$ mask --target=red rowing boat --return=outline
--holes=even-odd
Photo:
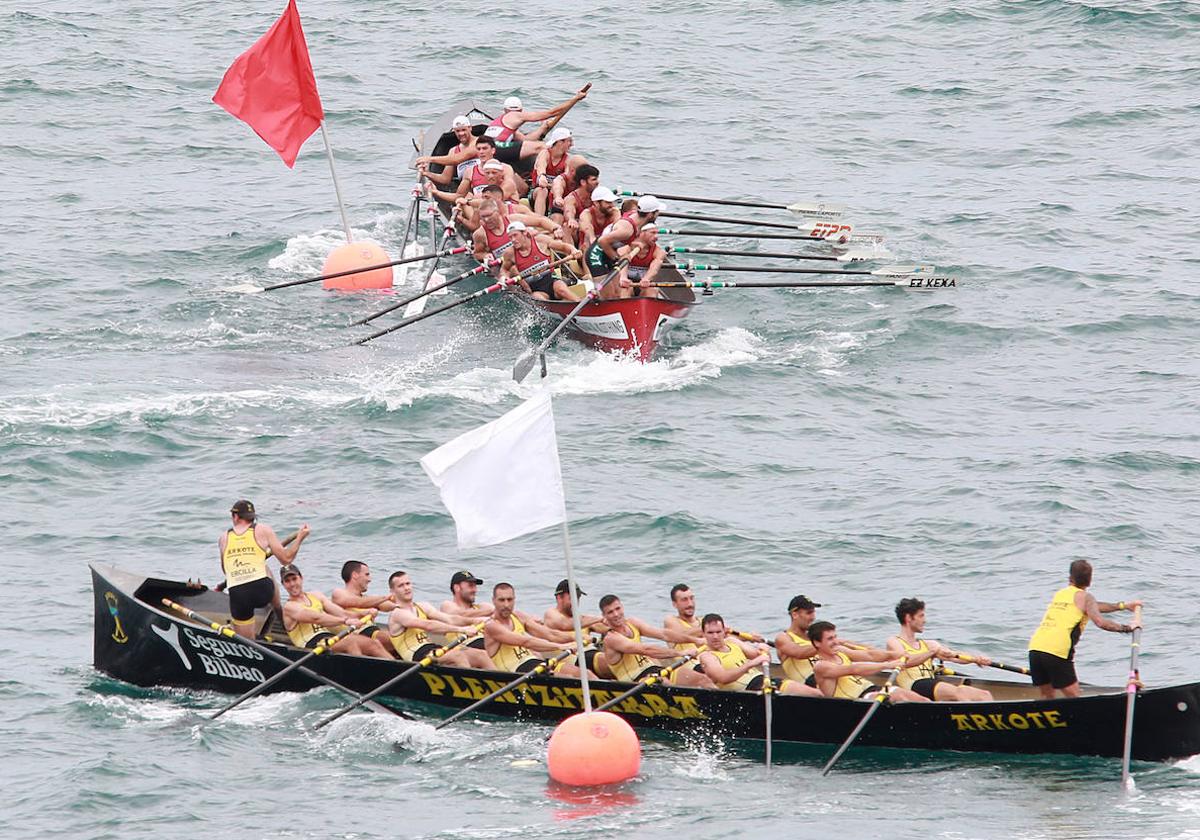
[[[595,300],[586,305],[582,311],[567,327],[566,334],[587,346],[605,352],[621,353],[645,362],[651,358],[663,336],[688,314],[697,301],[692,289],[657,289],[661,297],[605,301]],[[459,101],[437,119],[424,134],[417,155],[442,155],[458,142],[450,126],[455,116],[464,115],[471,119],[474,134],[482,134],[492,118],[471,100]],[[517,291],[511,296],[556,325],[577,306],[578,301],[545,301]],[[664,282],[682,282],[685,278],[673,267],[663,266],[658,273],[658,279]],[[445,218],[450,219],[451,206],[439,200],[438,206]],[[464,243],[470,245],[470,234],[459,228],[458,237]]]

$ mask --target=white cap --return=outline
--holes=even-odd
[[[616,202],[616,195],[608,188],[601,185],[596,187],[591,194],[591,199],[593,202],[598,201],[603,201]]]
[[[459,115],[454,118],[451,125],[452,129],[455,129],[465,127],[470,127],[471,123],[468,117],[464,115]]]
[[[637,210],[639,213],[646,214],[665,211],[667,209],[667,205],[656,197],[649,194],[645,194],[640,197],[637,202]]]
[[[505,165],[501,162],[492,158],[482,165],[482,170],[503,170]]]
[[[520,98],[515,96],[511,96],[506,98],[503,105],[505,111],[514,110],[522,110],[523,106]]]
[[[511,233],[517,231],[527,231],[528,229],[526,225],[520,220],[512,220],[507,224],[506,232]]]
[[[557,126],[550,130],[546,136],[545,141],[547,145],[552,145],[557,142],[562,140],[571,138],[573,136],[571,132],[567,127]]]

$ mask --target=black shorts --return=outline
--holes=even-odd
[[[1065,659],[1043,651],[1030,650],[1029,655],[1029,665],[1031,681],[1036,686],[1050,685],[1055,689],[1063,689],[1078,682],[1073,661],[1069,659]]]
[[[309,649],[313,649],[322,642],[334,638],[335,634],[328,632],[320,632],[308,640],[305,644],[305,648]]]
[[[595,669],[595,661],[600,652],[595,649],[585,650],[585,659],[586,667],[593,673],[597,673]]]
[[[936,684],[940,681],[935,678],[926,677],[915,680],[910,687],[910,689],[921,696],[931,700],[936,700],[935,693]]]
[[[376,637],[379,633],[384,632],[383,628],[379,625],[373,623],[368,625],[366,629],[358,631],[361,635],[372,638]]]
[[[634,677],[633,682],[639,682],[644,679],[659,672],[663,666],[655,665],[647,668]]]
[[[533,670],[533,669],[545,664],[545,660],[538,658],[531,658],[519,664],[515,671],[515,673],[523,674]]]
[[[471,648],[485,650],[486,648],[486,644],[485,639],[481,636],[459,647]]]
[[[750,680],[750,682],[746,684],[745,691],[760,691],[762,688],[764,679],[764,675],[760,673]]]
[[[411,661],[418,662],[439,649],[442,646],[430,643],[421,646],[414,653]]]
[[[869,695],[875,692],[882,690],[880,686],[870,685],[865,688],[860,692],[859,699],[865,698]]]
[[[552,273],[548,272],[535,278],[525,278],[532,292],[541,292],[549,296],[552,301],[555,297],[553,287],[555,279]]]
[[[602,249],[599,244],[599,239],[586,249],[585,260],[588,271],[592,277],[603,277],[610,273],[615,264]]]
[[[815,679],[815,675],[811,674],[804,679],[804,684],[813,688],[817,688],[816,680]]]
[[[272,603],[275,593],[275,584],[273,578],[267,577],[228,588],[227,593],[229,597],[231,618],[236,622],[244,623],[252,620],[256,609],[268,606]]]
[[[523,146],[523,142],[515,139],[514,141],[502,143],[498,142],[495,147],[495,158],[516,168],[520,160],[520,153]]]

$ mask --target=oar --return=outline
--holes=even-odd
[[[301,667],[309,660],[326,652],[352,632],[353,628],[347,626],[330,638],[320,642],[309,652],[264,682],[255,686],[209,717],[209,721],[215,720],[224,714],[265,691],[271,686],[277,683],[293,671]],[[365,620],[361,626],[365,627]]]
[[[451,239],[457,236],[457,225],[459,209],[456,205],[452,211],[449,219],[445,222],[444,231],[439,250],[445,250]],[[405,316],[411,316],[423,312],[430,298],[422,296],[404,310]],[[421,286],[427,288],[440,263],[440,257],[432,262]],[[431,242],[436,242],[436,227],[435,220],[437,216],[436,205],[431,205],[430,230]]]
[[[438,648],[397,675],[356,700],[352,703],[320,721],[313,727],[313,731],[318,730],[344,715],[370,701],[377,696],[417,673],[425,667],[461,645],[478,637],[478,630],[473,634],[460,635],[455,642]]]
[[[935,269],[933,265],[889,265],[874,269],[841,269],[833,270],[822,268],[805,268],[781,266],[741,266],[709,264],[677,263],[670,266],[681,271],[720,271],[817,275],[844,276],[868,276],[901,277],[932,274]],[[752,286],[744,282],[741,286]]]
[[[768,769],[771,765],[772,741],[772,695],[774,690],[770,675],[770,662],[768,657],[768,661],[763,664],[762,669],[764,680],[762,689],[765,707],[765,763]]]
[[[441,252],[409,257],[384,263],[301,279],[283,282],[263,287],[252,286],[248,284],[233,287],[229,290],[250,294],[254,294],[323,281],[405,264],[465,252],[466,248],[462,247]]]
[[[894,685],[899,673],[898,669],[891,673],[883,689],[879,691],[873,699],[867,712],[846,740],[823,768],[821,776],[827,775],[833,766],[865,727],[871,718],[882,704],[887,700],[888,690]]]
[[[532,369],[536,358],[543,355],[545,351],[562,331],[576,318],[585,306],[596,298],[607,283],[629,264],[630,259],[640,247],[640,243],[635,243],[630,255],[619,260],[608,274],[585,295],[574,308],[539,345],[516,359],[513,370],[513,379],[518,383],[522,382]],[[545,374],[545,366],[543,362],[543,377]]]
[[[806,218],[839,218],[845,211],[845,206],[840,204],[817,202],[798,202],[789,205],[726,199],[720,199],[674,195],[656,192],[647,193],[617,188],[614,192],[617,196],[634,197],[647,194],[652,194],[661,199],[697,203],[741,207],[785,210]]]
[[[1027,667],[1010,665],[993,660],[987,667],[990,667],[1014,673],[1025,675],[1029,675],[1029,671]],[[956,658],[969,663],[975,663],[977,660],[970,655],[956,652],[952,654]]]
[[[802,230],[812,226],[793,223],[766,222],[757,220],[681,213],[660,212],[658,217],[683,219],[691,221],[699,221],[760,227],[789,230]],[[824,239],[824,235],[804,237],[814,239]]]
[[[635,686],[597,707],[594,711],[605,711],[613,707],[636,694],[653,685],[670,679],[676,670],[699,655],[700,649],[696,650],[660,669],[656,672],[638,682]]]
[[[847,288],[874,287],[894,287],[918,289],[941,288],[957,288],[957,277],[916,274],[902,274],[898,280],[824,281],[780,281],[776,282],[764,281],[741,282],[722,280],[696,281],[652,281],[644,285],[653,288],[697,288],[705,290],[728,288]]]
[[[1133,731],[1134,708],[1140,679],[1138,665],[1140,646],[1141,626],[1134,629],[1131,641],[1130,670],[1126,691],[1127,695],[1127,701],[1122,762],[1122,785],[1127,790],[1133,787],[1133,781],[1130,771],[1130,766]],[[1140,625],[1141,621],[1141,605],[1134,608],[1134,623]]]
[[[444,282],[423,289],[419,292],[396,303],[390,305],[365,317],[353,322],[351,326],[363,325],[382,316],[442,289],[447,288],[468,278],[486,272],[491,265],[495,264],[495,260],[489,260]],[[466,247],[453,249],[457,253],[466,252]]]
[[[238,635],[231,627],[217,622],[167,598],[160,601],[169,608],[200,624],[205,626],[226,637],[253,647],[262,653],[288,666],[293,665],[293,660],[256,640]],[[358,693],[306,667],[301,667],[299,671],[317,681],[357,698],[362,696]],[[384,711],[404,717],[409,716],[397,710],[391,709],[381,704],[371,703],[371,708],[376,711]]]
[[[852,262],[882,259],[890,255],[885,252],[854,251],[848,250],[840,254],[800,254],[781,252],[769,252],[698,248],[681,246],[668,243],[665,247],[666,253],[687,254],[698,254],[763,258],[774,258],[836,262]]]
[[[574,99],[562,113],[546,121],[536,132],[537,136],[531,139],[542,139],[553,128],[558,124],[578,101],[582,101],[582,96],[578,99]],[[586,94],[592,86],[592,82],[588,82],[576,94]]]
[[[761,640],[755,636],[761,636],[761,634],[753,634],[746,631],[742,631],[731,628],[731,632],[738,638],[747,641],[760,644],[765,644],[773,648],[777,647],[774,642],[763,637]]]
[[[681,236],[697,236],[725,238],[763,239],[786,240],[826,241],[838,244],[882,244],[884,237],[878,234],[851,234],[843,232],[826,235],[768,233],[753,231],[731,231],[678,229],[661,227],[656,229],[657,234]]]
[[[441,722],[435,727],[435,731],[443,728],[458,719],[468,714],[508,691],[540,674],[544,673],[575,652],[571,650],[566,650],[539,664],[529,671],[499,689],[494,691],[478,701],[463,709]]]

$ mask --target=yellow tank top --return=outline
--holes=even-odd
[[[791,679],[802,683],[808,680],[813,674],[813,658],[797,658],[787,657],[781,654],[780,659],[781,666],[786,676]],[[810,640],[793,632],[785,631],[788,636],[795,644],[803,646],[810,645]]]
[[[302,648],[315,636],[321,633],[335,633],[340,632],[342,626],[334,627],[326,627],[315,623],[297,622],[293,628],[287,630],[289,637],[294,645]],[[324,608],[321,600],[309,593],[305,593],[307,608],[324,614]]]
[[[653,664],[652,659],[640,654],[624,653],[616,663],[609,663],[615,679],[622,681],[631,682],[635,681],[640,674]],[[640,644],[641,636],[637,628],[630,624],[626,626],[633,632],[629,640]],[[615,633],[619,631],[609,631]]]
[[[856,675],[847,675],[838,678],[835,687],[834,697],[852,699],[858,699],[869,688],[875,687],[873,683],[863,677]],[[849,665],[853,663],[847,654],[837,651],[837,655],[842,664]]]
[[[520,665],[532,659],[540,659],[537,655],[523,646],[510,645],[501,643],[497,651],[491,657],[498,670],[504,671],[515,672]],[[525,626],[514,613],[511,617],[513,633],[526,634]]]
[[[228,530],[225,548],[222,557],[222,566],[226,576],[227,586],[232,587],[268,577],[266,558],[266,551],[256,542],[255,529],[252,525],[241,534],[237,534],[232,528]]]
[[[697,644],[693,642],[686,643],[672,643],[671,645],[674,649],[686,652],[697,649]],[[678,618],[680,622],[690,629],[699,626],[699,621],[695,619],[692,622],[682,618]]]
[[[747,658],[742,648],[738,645],[727,642],[728,651],[720,651],[709,648],[707,652],[716,656],[724,667],[731,670],[735,670],[747,663]],[[717,683],[717,688],[724,690],[745,690],[746,686],[756,675],[753,671],[748,671],[735,681],[728,683]]]
[[[1056,592],[1047,608],[1041,623],[1031,638],[1028,649],[1032,651],[1041,651],[1066,659],[1073,658],[1074,648],[1079,639],[1087,620],[1086,614],[1075,605],[1075,595],[1083,590],[1072,585]]]
[[[921,664],[901,670],[896,678],[896,684],[903,688],[911,688],[912,684],[918,680],[928,678],[935,678],[937,674],[937,669],[932,658]],[[923,640],[918,640],[916,647],[912,647],[902,638],[896,637],[900,642],[907,655],[917,655],[925,653],[929,650],[927,643]]]
[[[428,635],[425,630],[414,627],[407,627],[400,635],[390,635],[391,642],[398,655],[405,661],[411,662],[415,659],[414,655],[417,650],[430,642]],[[428,617],[422,608],[414,603],[413,608],[418,618],[424,620]]]

